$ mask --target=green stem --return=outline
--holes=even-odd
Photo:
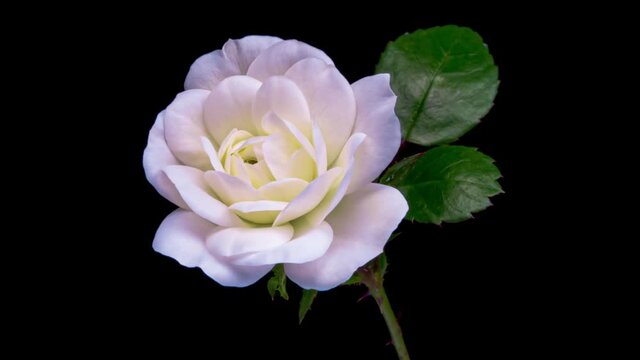
[[[376,301],[382,314],[390,333],[396,351],[400,360],[410,360],[409,354],[405,344],[400,326],[394,313],[383,285],[383,281],[380,276],[377,276],[368,269],[366,267],[359,270],[362,277],[362,281],[368,288],[371,295]]]

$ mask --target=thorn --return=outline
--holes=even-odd
[[[363,300],[371,295],[369,291],[367,291],[364,295],[359,298],[356,302],[359,303]]]
[[[392,339],[391,339],[384,345],[386,346],[390,346],[394,344]]]

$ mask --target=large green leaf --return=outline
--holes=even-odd
[[[382,176],[381,183],[387,184],[396,188],[403,193],[409,204],[409,210],[406,216],[407,220],[415,220],[426,223],[457,222],[471,218],[473,213],[483,210],[491,204],[488,198],[502,192],[500,185],[497,180],[501,176],[492,159],[473,148],[458,146],[440,146],[423,153],[409,157],[394,165]]]
[[[387,46],[376,69],[377,73],[390,73],[392,88],[398,97],[395,110],[401,122],[403,137],[407,141],[427,146],[454,141],[476,125],[485,114],[490,110],[498,88],[498,70],[488,49],[479,35],[470,29],[451,25],[423,30],[403,35]]]
[[[273,301],[275,298],[275,294],[277,290],[280,296],[286,300],[290,299],[289,298],[286,287],[287,281],[286,275],[282,264],[277,264],[273,269],[273,275],[268,281],[267,285],[268,291]]]
[[[309,290],[303,289],[302,294],[299,310],[299,323],[301,324],[306,314],[309,310],[314,300],[317,295],[318,291],[313,289]]]

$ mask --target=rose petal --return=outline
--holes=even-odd
[[[262,120],[268,113],[272,112],[280,118],[292,122],[308,139],[311,133],[311,126],[309,109],[304,95],[294,82],[287,78],[282,76],[274,76],[266,80],[257,92],[253,109],[253,118]]]
[[[208,156],[211,164],[214,170],[217,171],[226,172],[222,165],[214,146],[209,139],[205,137],[201,137],[202,146],[205,152]]]
[[[292,123],[286,120],[282,119],[273,112],[270,112],[264,116],[262,121],[263,129],[269,134],[278,133],[285,135],[285,136],[290,135],[294,141],[306,151],[315,161],[316,151],[307,137]]]
[[[309,183],[303,180],[295,178],[288,178],[268,183],[262,186],[258,190],[262,198],[266,200],[283,201],[290,202],[302,192],[309,184]]]
[[[273,222],[283,209],[287,206],[288,202],[265,200],[260,200],[256,201],[252,201],[238,202],[228,207],[234,211],[237,215],[246,220],[258,224],[272,224]]]
[[[352,86],[356,98],[357,108],[357,116],[354,131],[365,133],[367,137],[357,153],[351,182],[348,189],[348,193],[356,191],[363,185],[376,179],[394,158],[399,148],[401,140],[400,123],[394,111],[396,97],[391,89],[388,74],[379,74],[372,76],[366,77],[356,82]]]
[[[255,60],[258,55],[271,46],[282,41],[281,38],[269,36],[247,36],[238,40],[230,40],[225,43],[222,50],[228,59],[237,65],[241,74],[246,74],[250,64]]]
[[[333,229],[333,241],[327,252],[319,259],[301,264],[285,264],[286,275],[298,285],[306,289],[327,290],[339,285],[350,278],[356,270],[381,253],[387,240],[407,212],[408,206],[402,194],[394,188],[378,184],[367,184],[359,190],[345,197],[337,208],[328,216],[327,221]]]
[[[176,165],[166,167],[164,171],[172,182],[186,203],[196,214],[218,225],[230,227],[237,226],[248,226],[240,219],[221,202],[208,192],[208,187],[204,180],[204,173],[200,170],[185,166]]]
[[[207,170],[212,168],[209,158],[202,146],[201,137],[208,137],[203,121],[203,104],[210,92],[206,90],[187,90],[177,95],[175,99],[166,109],[164,118],[165,138],[170,150],[183,164],[201,169]]]
[[[288,205],[280,214],[274,222],[274,225],[283,224],[306,214],[320,204],[332,187],[343,173],[343,168],[333,168],[314,180],[294,199]]]
[[[225,173],[217,171],[208,171],[203,174],[205,180],[224,204],[230,205],[237,202],[244,201],[251,201],[260,199],[260,193],[243,180],[237,177],[229,175]]]
[[[319,176],[323,174],[327,171],[328,162],[327,155],[327,150],[322,133],[319,127],[316,122],[312,122],[312,136],[316,162],[317,170],[317,175]]]
[[[333,65],[328,65],[323,61],[316,58],[308,58],[295,63],[284,75],[294,81],[305,96],[310,112],[312,120],[318,124],[326,144],[328,163],[334,162],[352,132],[356,116],[356,103],[353,91],[349,83]]]
[[[262,153],[267,166],[276,180],[293,177],[290,176],[291,158],[298,148],[291,139],[290,134],[274,133],[268,137],[262,145]]]
[[[208,234],[214,231],[217,227],[194,214],[194,213],[178,209],[174,211],[164,219],[157,231],[153,243],[153,249],[162,254],[173,258],[184,266],[191,267],[198,266],[207,252],[204,241]]]
[[[223,80],[216,86],[212,89],[210,94],[204,104],[204,120],[206,128],[219,146],[227,136],[233,129],[244,130],[254,135],[258,134],[257,122],[253,120],[252,112],[253,104],[257,92],[261,85],[259,81],[246,76],[233,76]]]
[[[363,133],[356,133],[351,136],[340,155],[333,165],[339,168],[347,169],[339,183],[339,185],[332,188],[315,208],[296,221],[296,225],[302,228],[310,228],[319,225],[339,203],[345,195],[352,176],[353,170],[354,156],[358,148],[366,137]]]
[[[322,51],[305,43],[295,40],[287,40],[278,43],[270,47],[261,53],[253,62],[249,67],[246,74],[259,80],[263,81],[272,76],[279,75],[283,75],[292,65],[301,60],[307,58],[317,58],[332,66],[332,60]]]
[[[243,160],[240,156],[234,154],[230,156],[231,162],[230,174],[239,178],[246,182],[247,184],[251,184],[251,179],[249,173],[248,173]]]
[[[289,177],[298,178],[307,181],[312,181],[315,176],[315,170],[316,166],[314,160],[305,149],[298,149],[292,156],[290,160],[288,165],[286,175],[283,177]]]
[[[248,228],[227,228],[217,231],[209,236],[206,241],[207,247],[212,254],[223,256],[233,256],[246,253],[266,250],[280,246],[288,242],[293,237],[294,231],[292,225],[286,224],[287,225],[276,227]]]
[[[258,251],[237,257],[232,260],[235,264],[256,266],[268,264],[287,263],[291,263],[295,264],[304,263],[317,259],[326,253],[331,244],[333,237],[332,227],[328,223],[324,222],[318,226],[296,236],[290,241],[282,245],[263,251]]]
[[[258,188],[265,185],[270,183],[275,180],[270,171],[265,161],[263,160],[254,164],[244,163],[243,165],[253,187]]]
[[[283,40],[275,37],[265,36],[248,36],[241,39],[227,41],[221,50],[217,50],[199,57],[192,65],[186,78],[185,83],[185,89],[212,89],[221,81],[228,77],[235,75],[242,75],[246,74],[247,68],[262,51]]]
[[[271,270],[272,266],[241,266],[230,263],[226,258],[215,256],[206,249],[205,239],[218,228],[192,212],[178,209],[167,216],[156,233],[153,243],[154,250],[162,254],[173,258],[185,267],[200,267],[210,277],[222,285],[242,287],[252,284],[264,276]]]
[[[164,197],[178,206],[185,209],[189,209],[173,184],[162,170],[166,167],[172,165],[179,165],[180,163],[171,152],[166,143],[164,135],[164,111],[159,113],[154,124],[149,133],[147,146],[144,151],[143,158],[143,165],[147,179],[158,192]]]

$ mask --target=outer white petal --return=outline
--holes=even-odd
[[[399,191],[391,187],[378,184],[368,184],[359,190],[345,197],[340,204],[328,217],[327,221],[333,229],[333,241],[327,252],[319,259],[304,264],[286,264],[285,269],[288,277],[303,288],[323,290],[331,289],[349,279],[357,269],[381,253],[386,242],[393,231],[401,221],[408,209],[406,201]]]
[[[168,145],[171,151],[183,164],[202,169],[211,169],[212,166],[209,158],[202,146],[201,137],[208,137],[203,120],[203,115],[204,103],[210,92],[207,90],[187,90],[177,95],[176,99],[166,108],[164,119],[165,137]]]
[[[251,35],[238,40],[230,40],[225,43],[222,50],[228,59],[236,64],[242,74],[246,74],[251,63],[264,51],[275,44],[283,40],[279,38],[270,36],[261,36]]]
[[[394,158],[399,148],[401,140],[400,123],[394,111],[396,97],[391,89],[388,74],[379,74],[361,79],[352,85],[357,105],[357,114],[354,132],[362,132],[368,136],[357,152],[353,173],[348,193],[356,191],[362,186],[378,177]]]
[[[247,68],[261,52],[282,40],[278,38],[267,36],[248,36],[241,39],[235,40],[230,40],[223,46],[223,50],[217,50],[202,56],[193,63],[187,76],[185,82],[185,89],[192,89],[196,88],[205,89],[211,89],[221,81],[230,76],[246,74]]]
[[[349,83],[335,67],[327,64],[323,61],[316,58],[308,58],[298,62],[287,71],[285,76],[293,80],[304,94],[308,104],[312,120],[318,124],[326,144],[328,163],[333,162],[340,152],[352,132],[356,114],[356,103],[353,91]]]
[[[242,265],[251,265],[255,266],[268,264],[287,263],[297,264],[312,261],[322,256],[330,246],[333,238],[333,234],[331,226],[328,223],[324,222],[318,226],[298,235],[293,239],[285,244],[264,251],[260,251],[236,257],[232,261],[237,264]]]
[[[247,74],[259,80],[263,81],[271,76],[278,75],[283,75],[292,65],[301,60],[307,58],[317,58],[325,62],[330,65],[333,65],[332,60],[322,51],[305,43],[295,40],[287,40],[278,43],[268,48],[259,55],[249,67]]]
[[[223,256],[233,256],[246,253],[271,249],[287,243],[293,237],[294,231],[291,225],[287,224],[279,227],[247,228],[227,228],[217,231],[209,236],[206,241],[207,247],[212,254]]]
[[[145,172],[146,178],[161,195],[181,208],[188,209],[188,207],[178,192],[173,184],[162,170],[168,166],[175,165],[179,165],[180,163],[171,152],[166,143],[164,135],[164,111],[159,113],[154,124],[151,129],[149,134],[147,146],[144,151],[143,158],[143,165]]]
[[[240,219],[221,202],[214,197],[209,191],[208,187],[204,180],[204,173],[197,169],[184,166],[175,165],[164,168],[164,171],[175,186],[184,200],[196,214],[213,223],[218,225],[230,227],[247,226],[245,222]]]
[[[162,254],[173,258],[183,265],[189,267],[200,267],[210,277],[222,285],[242,287],[252,284],[264,276],[271,270],[272,266],[239,266],[231,263],[225,258],[215,256],[208,251],[205,245],[205,239],[218,228],[190,211],[177,210],[166,217],[157,231],[153,244],[153,249]]]
[[[246,76],[232,76],[221,81],[218,85],[213,88],[204,105],[204,122],[207,129],[218,145],[221,145],[223,141],[234,128],[247,131],[253,135],[257,135],[256,121],[253,120],[252,113],[253,103],[257,92],[261,85],[259,81]]]

